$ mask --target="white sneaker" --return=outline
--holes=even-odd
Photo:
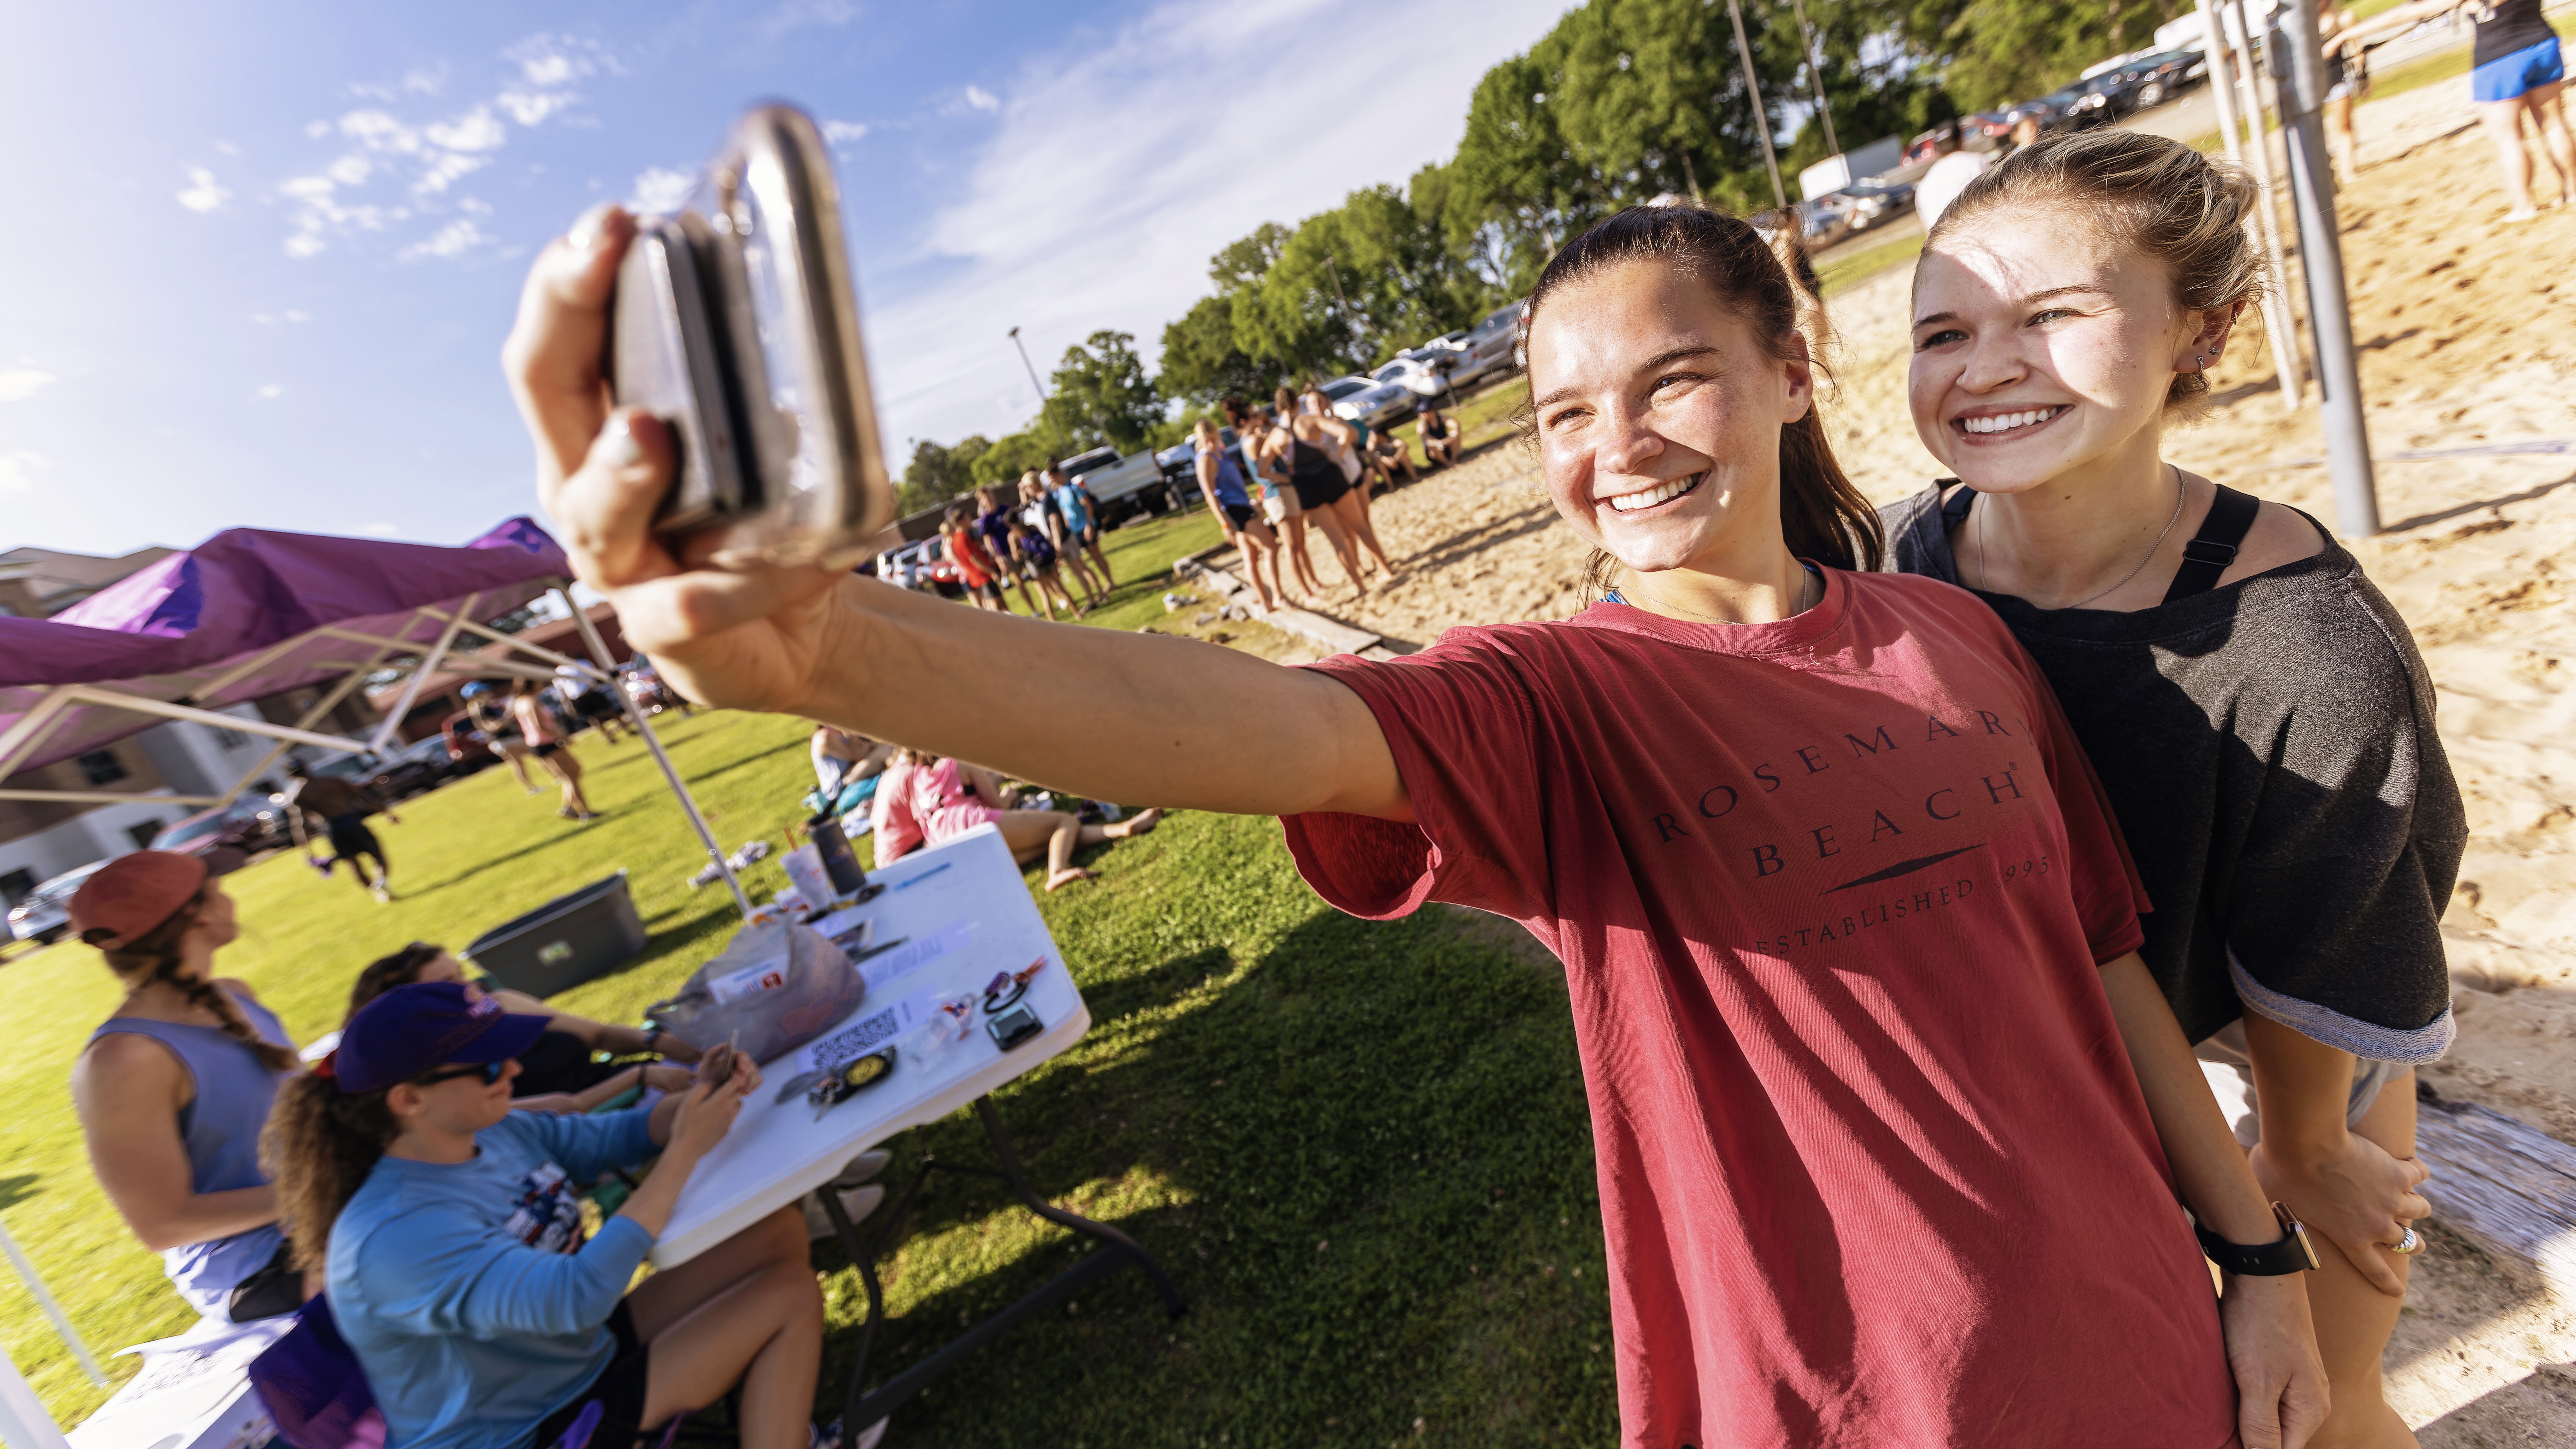
[[[839,1190],[840,1200],[846,1214],[854,1225],[868,1217],[883,1201],[886,1191],[880,1186],[870,1184],[854,1188]],[[821,1240],[836,1237],[837,1231],[817,1194],[808,1194],[801,1202],[809,1231],[809,1240]]]

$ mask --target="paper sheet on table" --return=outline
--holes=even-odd
[[[962,918],[927,936],[917,937],[861,962],[859,968],[863,980],[871,993],[967,945],[974,928],[973,920]]]
[[[121,1352],[142,1355],[143,1367],[98,1412],[66,1436],[76,1449],[121,1449],[125,1446],[176,1446],[180,1449],[225,1449],[264,1441],[273,1430],[264,1409],[248,1386],[248,1365],[294,1325],[294,1318],[281,1316],[243,1325],[203,1322],[184,1335],[129,1347]]]
[[[929,1016],[940,994],[934,990],[923,990],[885,1007],[863,1006],[857,1019],[799,1050],[797,1072],[829,1070],[846,1064],[901,1038]]]

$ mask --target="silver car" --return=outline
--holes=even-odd
[[[1372,430],[1384,430],[1408,420],[1418,409],[1420,400],[1411,388],[1398,384],[1382,384],[1369,377],[1347,376],[1324,382],[1321,387],[1335,415],[1345,420],[1363,423]]]
[[[81,885],[107,862],[98,861],[40,883],[27,899],[7,912],[12,936],[18,940],[55,941],[69,932],[68,904]]]
[[[1516,301],[1496,311],[1462,334],[1449,334],[1459,339],[1459,359],[1450,369],[1452,386],[1462,388],[1517,371],[1521,364],[1516,355],[1517,331],[1523,305]]]
[[[1406,387],[1420,399],[1437,399],[1450,392],[1449,368],[1460,355],[1450,349],[1434,344],[1402,353],[1369,375],[1376,384]]]

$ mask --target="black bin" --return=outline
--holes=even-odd
[[[480,935],[463,952],[496,985],[544,998],[604,975],[641,953],[649,940],[629,894],[626,870],[620,868],[614,875],[551,902]]]

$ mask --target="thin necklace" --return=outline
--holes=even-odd
[[[2081,608],[2121,588],[2138,576],[2156,555],[2178,521],[2187,495],[2178,467],[2168,464],[2175,476],[2177,485],[2177,500],[2174,512],[2145,555],[2131,571],[2112,586],[2082,600],[2060,607],[2060,611]],[[1978,511],[1975,518],[1981,584],[1991,587],[1991,574],[1988,567],[1983,522],[1986,513]]]
[[[1801,562],[1802,581],[1797,603],[1790,617],[1802,614],[1814,605],[1809,600],[1809,593],[1815,589],[1818,581],[1815,573]],[[1698,618],[1720,623],[1740,626],[1742,622],[1705,613],[1659,599],[1653,599],[1658,604]]]

